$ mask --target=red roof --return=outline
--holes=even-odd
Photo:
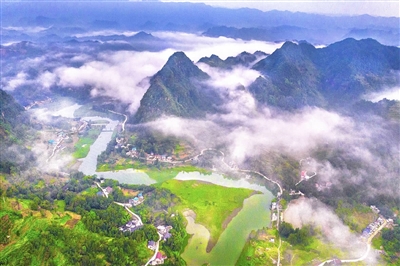
[[[160,259],[159,260],[167,258],[168,257],[163,256],[160,251],[158,253],[157,251],[156,259]]]
[[[163,257],[161,253],[159,252],[157,252],[156,259],[162,259]]]

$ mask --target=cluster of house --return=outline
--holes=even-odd
[[[323,182],[321,183],[316,183],[315,186],[317,190],[317,191],[321,191],[326,189],[330,189],[332,185],[332,183],[330,182]]]
[[[97,196],[109,197],[107,196],[113,192],[113,188],[112,188],[108,186],[104,189],[103,189],[95,194],[99,195]]]
[[[171,162],[172,161],[172,157],[170,156],[164,155],[166,154],[162,155],[152,153],[148,154],[146,154],[146,159],[149,160],[153,161],[156,160],[168,162]]]
[[[39,106],[46,103],[50,102],[53,100],[50,98],[48,96],[46,100],[39,101],[35,101],[29,105],[24,107],[26,109],[24,110],[28,110],[35,106]]]
[[[166,240],[172,236],[169,231],[172,229],[172,226],[167,226],[159,225],[161,226],[157,226],[157,230],[160,235],[161,235],[161,239],[165,241]],[[160,252],[158,251],[156,255],[154,260],[152,260],[150,264],[153,265],[157,265],[162,264],[165,262],[164,261],[167,257]],[[154,241],[148,241],[148,248],[154,251],[157,250],[157,243]]]
[[[123,232],[133,232],[143,227],[143,224],[140,223],[140,221],[136,219],[133,219],[128,222],[128,223],[123,226],[119,227],[119,230]]]
[[[272,202],[270,207],[271,211],[271,222],[277,221],[278,217],[276,212],[274,211],[277,210],[278,206],[277,202]]]
[[[331,265],[342,265],[342,261],[340,259],[336,258],[332,259],[332,261],[328,264]]]
[[[155,259],[153,261],[152,260],[150,264],[153,265],[159,265],[164,263],[164,261],[167,257],[160,252],[157,252]]]
[[[370,207],[372,211],[378,214],[380,211],[375,205],[371,205]]]
[[[157,230],[160,235],[162,235],[162,239],[165,240],[169,239],[172,236],[169,231],[172,229],[172,226],[167,226],[159,225],[161,226],[157,226]]]
[[[271,220],[272,222],[277,221],[278,217],[276,213],[275,212],[273,213],[272,214]]]
[[[78,133],[84,131],[87,127],[89,123],[88,122],[84,120],[80,120],[78,126],[79,127],[73,127],[71,130],[74,132]]]
[[[129,207],[136,206],[142,203],[143,203],[144,199],[143,194],[140,192],[137,196],[132,199],[129,199],[128,204],[125,204]]]
[[[301,172],[300,176],[301,180],[305,179],[308,180],[309,179],[307,173],[308,172],[304,170],[302,171]]]
[[[68,134],[63,131],[59,131],[58,133],[57,131],[57,138],[56,140],[52,139],[51,138],[48,142],[48,145],[53,146],[55,145],[56,146],[60,145],[64,140],[69,138]]]
[[[373,234],[376,230],[384,224],[387,223],[386,219],[381,216],[379,216],[374,222],[369,224],[362,232],[362,238],[367,238]]]
[[[304,196],[304,192],[303,194],[300,190],[297,192],[296,191],[291,189],[289,193],[289,195],[293,196],[294,195],[299,195]]]
[[[228,163],[227,164],[232,170],[236,170],[240,168],[238,166],[235,162],[231,161]]]
[[[124,138],[116,138],[116,143],[115,147],[116,149],[121,148],[128,150],[125,154],[130,157],[133,158],[138,159],[140,158],[145,159],[148,161],[153,161],[158,160],[164,162],[170,162],[173,160],[171,156],[167,156],[166,154],[162,155],[151,153],[150,154],[144,153],[145,157],[140,157],[140,155],[136,147],[135,147],[130,144],[124,144]]]

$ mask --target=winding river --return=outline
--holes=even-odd
[[[102,172],[96,172],[97,166],[97,157],[104,151],[105,151],[108,144],[112,139],[113,132],[115,128],[118,124],[118,121],[111,120],[107,118],[101,117],[85,117],[81,120],[91,121],[102,120],[107,120],[109,123],[96,140],[91,146],[88,154],[85,158],[81,159],[82,163],[79,168],[79,171],[83,172],[86,175],[92,175],[96,174],[97,176],[116,180],[122,183],[133,184],[141,184],[148,185],[156,183],[156,181],[152,179],[146,174],[143,172],[132,169],[122,170],[118,171]]]
[[[214,173],[210,175],[204,175],[198,172],[185,173],[181,172],[174,178],[180,180],[198,180],[207,182],[226,187],[247,188],[262,192],[262,194],[256,194],[245,200],[242,210],[235,216],[221,235],[217,243],[211,252],[207,253],[206,248],[209,236],[209,232],[204,226],[195,223],[193,216],[187,215],[188,224],[186,229],[192,236],[182,256],[189,265],[201,265],[205,263],[212,265],[234,265],[238,259],[248,237],[252,230],[260,229],[269,225],[270,221],[270,213],[269,208],[273,195],[263,186],[252,184],[243,179],[237,180],[226,179],[222,175]],[[82,159],[82,163],[78,169],[87,175],[91,175],[95,174],[108,179],[113,179],[125,184],[142,184],[149,185],[157,182],[150,178],[146,173],[132,169],[107,172],[96,172],[97,162],[97,156],[106,149],[107,145],[112,140],[112,133],[119,122],[105,118],[101,118],[109,121],[106,130],[101,133],[95,142],[91,146],[87,157]],[[85,117],[84,120],[99,120],[99,117]]]

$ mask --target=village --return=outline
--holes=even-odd
[[[129,158],[136,160],[144,160],[148,163],[152,164],[159,162],[174,164],[183,163],[196,160],[205,152],[214,149],[204,149],[196,156],[179,160],[174,155],[147,153],[142,150],[139,151],[135,145],[130,143],[123,137],[115,136],[115,143],[114,148],[120,151]],[[60,131],[56,132],[57,138],[48,140],[48,147],[52,147],[52,153],[48,160],[52,158],[56,152],[65,149],[63,142],[71,138],[71,134],[82,135],[93,127],[100,127],[101,131],[107,131],[107,124],[93,122],[82,119],[75,119],[76,123],[69,131]],[[280,224],[283,220],[283,207],[281,204],[282,189],[278,183],[267,178],[258,172],[242,170],[233,162],[226,163],[222,152],[218,151],[222,156],[222,162],[231,170],[249,173],[255,173],[260,175],[278,185],[280,192],[278,192],[276,201],[271,203],[270,207],[271,213],[271,225],[279,229]],[[118,228],[122,232],[131,233],[142,228],[143,223],[139,216],[130,209],[144,203],[146,197],[140,192],[125,203],[113,202],[123,207],[132,215],[132,219]],[[149,240],[147,247],[155,253],[149,260],[146,265],[162,265],[167,258],[163,252],[159,250],[159,245],[160,241],[167,241],[171,236],[170,230],[173,228],[167,225],[158,225],[156,226],[159,237],[158,241]],[[383,216],[379,216],[376,221],[367,226],[363,231],[362,238],[367,242],[371,240],[382,228],[390,225],[390,219],[386,220]],[[315,172],[306,170],[309,166],[302,165],[304,160],[310,166],[311,157],[300,161],[300,180],[294,185],[296,186],[304,181],[308,181],[318,174]],[[315,184],[315,188],[319,191],[327,190],[332,186],[332,182],[320,182]],[[99,183],[98,185],[101,190],[96,194],[99,196],[107,197],[111,194],[113,189],[110,187],[102,188]],[[291,189],[289,195],[292,196],[304,196],[304,193]],[[281,239],[279,239],[278,258],[278,264],[280,260],[280,253]],[[375,206],[371,206],[372,210],[378,213],[380,212]],[[246,179],[251,178],[247,173]],[[99,180],[101,184],[105,180]]]
[[[156,227],[159,238],[158,242],[151,240],[148,241],[147,248],[154,251],[154,255],[149,259],[146,265],[159,265],[164,264],[164,260],[168,258],[159,249],[159,245],[160,241],[166,241],[172,237],[170,230],[174,227],[167,225],[158,225]],[[129,199],[127,203],[114,202],[114,203],[123,207],[132,215],[132,219],[118,229],[122,232],[126,232],[131,233],[142,228],[143,227],[143,223],[140,217],[131,210],[129,209],[144,203],[145,199],[143,193],[139,192],[135,197]],[[108,186],[104,188],[99,184],[99,182],[95,181],[96,186],[100,187],[100,191],[96,195],[103,197],[108,197],[113,192],[113,188]],[[100,183],[104,183],[104,179],[99,178]]]
[[[379,215],[377,219],[373,222],[368,225],[362,232],[361,238],[366,241],[369,242],[382,228],[386,227],[391,228],[389,227],[393,227],[394,223],[393,219],[385,219],[383,215],[379,214],[381,212],[380,211],[376,206],[372,205],[370,207],[373,212]]]

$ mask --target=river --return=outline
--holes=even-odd
[[[79,171],[83,172],[86,175],[92,175],[96,174],[97,176],[116,180],[122,183],[133,184],[143,184],[148,185],[156,183],[156,181],[150,178],[146,173],[132,169],[122,170],[118,171],[102,172],[97,172],[97,157],[104,151],[105,151],[108,144],[112,139],[113,132],[115,128],[118,124],[118,121],[111,120],[107,118],[101,117],[85,117],[81,120],[91,121],[102,120],[107,120],[109,123],[96,140],[91,146],[88,154],[85,158],[81,159],[82,163],[79,168]]]
[[[209,182],[218,185],[228,187],[247,188],[262,192],[262,194],[256,194],[245,200],[242,210],[235,216],[221,235],[217,243],[210,253],[205,252],[209,237],[209,232],[204,226],[195,223],[194,219],[190,216],[185,216],[188,221],[187,229],[188,233],[193,234],[182,256],[188,265],[201,265],[208,263],[211,265],[234,265],[239,257],[248,237],[252,230],[260,229],[269,225],[270,221],[270,214],[269,207],[274,196],[264,187],[256,184],[252,184],[245,180],[233,180],[227,179],[218,174],[204,175],[198,172],[186,173],[181,173],[175,178],[179,180],[199,180]]]
[[[211,252],[207,253],[206,248],[209,236],[208,230],[203,226],[195,223],[195,220],[189,216],[186,217],[188,221],[187,230],[192,236],[182,256],[189,265],[201,265],[208,262],[212,265],[234,265],[240,255],[248,236],[252,230],[260,229],[269,225],[270,221],[270,213],[269,208],[273,195],[263,186],[252,184],[243,179],[237,180],[226,179],[222,175],[214,173],[210,175],[204,175],[198,172],[185,173],[181,172],[175,178],[179,180],[200,180],[226,187],[247,188],[262,192],[262,194],[256,194],[245,200],[242,210],[235,216],[221,235],[217,243]],[[107,131],[101,133],[97,139],[92,145],[86,158],[82,159],[82,163],[78,169],[87,175],[95,175],[109,179],[113,179],[125,184],[142,184],[149,185],[157,182],[150,178],[146,173],[132,169],[107,172],[96,172],[97,162],[97,156],[106,149],[107,145],[111,140],[113,131],[119,122],[100,117],[102,120],[108,120]],[[84,120],[100,120],[99,117],[85,117]]]

